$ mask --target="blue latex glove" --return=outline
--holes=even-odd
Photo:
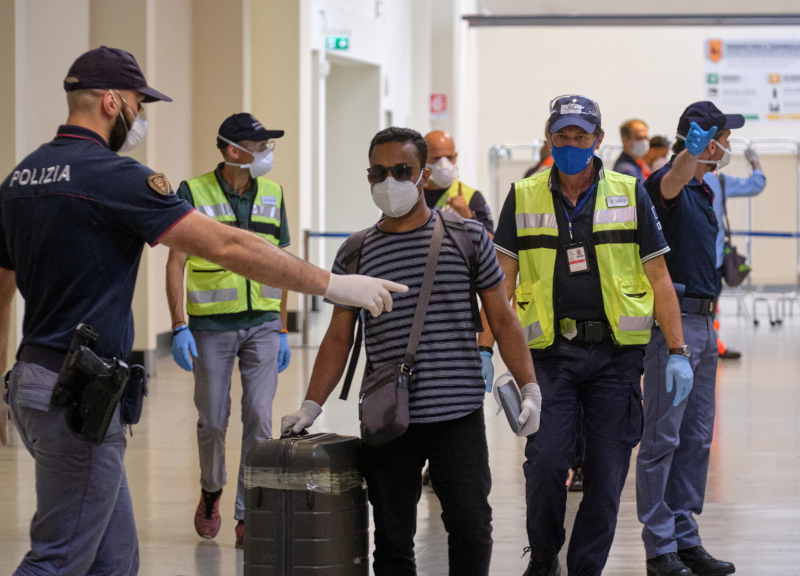
[[[688,358],[681,355],[670,355],[666,367],[666,390],[668,394],[672,392],[674,382],[676,390],[673,406],[678,406],[689,394],[693,386],[693,372]]]
[[[173,357],[176,363],[182,368],[187,371],[192,371],[193,366],[191,356],[197,357],[198,355],[195,341],[188,326],[181,330],[173,337],[172,350]]]
[[[482,377],[484,378],[487,392],[491,392],[494,380],[494,368],[492,360],[492,354],[486,351],[481,351],[480,353],[482,364]]]
[[[716,125],[707,131],[702,130],[696,122],[692,122],[688,134],[687,133],[685,144],[686,148],[692,156],[697,156],[702,153],[718,131]]]
[[[283,372],[289,365],[291,357],[291,352],[290,347],[288,341],[288,335],[285,333],[280,333],[280,346],[278,356],[278,367],[279,373]]]

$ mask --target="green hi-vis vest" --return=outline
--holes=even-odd
[[[442,208],[446,206],[447,199],[456,197],[460,193],[463,195],[468,207],[476,190],[464,184],[456,179],[446,191],[442,195],[437,202],[435,206],[437,208]]]
[[[187,310],[190,315],[199,316],[236,313],[254,310],[280,312],[282,290],[254,282],[204,259],[190,255],[187,260]],[[250,218],[250,230],[277,246],[280,238],[282,191],[280,185],[260,176],[257,180],[258,188]],[[238,226],[237,219],[229,202],[217,179],[214,171],[187,181],[192,194],[195,208],[200,212],[228,225]]]
[[[610,171],[604,171],[604,176],[597,185],[593,222],[592,243],[596,253],[605,312],[616,342],[621,345],[643,345],[649,341],[653,319],[654,296],[652,288],[644,272],[635,238],[637,219],[635,178]],[[517,240],[520,271],[520,284],[516,291],[518,317],[531,349],[543,349],[553,344],[555,338],[554,281],[556,259],[559,255],[559,235],[552,193],[547,185],[552,171],[548,169],[529,178],[515,183]]]

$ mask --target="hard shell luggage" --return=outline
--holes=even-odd
[[[259,442],[249,452],[246,458],[245,489],[244,576],[368,576],[368,509],[366,488],[359,466],[359,452],[360,442],[358,438],[327,433],[284,438]]]

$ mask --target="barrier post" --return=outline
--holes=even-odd
[[[303,304],[303,317],[302,340],[302,346],[307,348],[309,340],[309,295],[304,293],[302,294]],[[306,229],[303,231],[304,243],[304,258],[305,262],[309,262],[310,254],[309,244],[310,236],[310,231]]]

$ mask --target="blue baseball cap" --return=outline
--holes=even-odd
[[[718,131],[737,129],[743,127],[745,123],[745,119],[743,115],[739,114],[724,114],[711,101],[702,101],[691,104],[687,107],[680,118],[677,133],[683,136],[687,136],[692,122],[697,123],[700,128],[707,131],[716,125]]]
[[[270,139],[283,137],[284,130],[268,130],[264,128],[262,124],[249,113],[238,113],[230,116],[223,122],[219,129],[218,135],[232,142],[236,143],[246,140],[257,142],[265,141]],[[223,149],[229,144],[218,137],[217,142],[218,148]]]
[[[550,103],[549,132],[554,133],[566,126],[576,125],[588,132],[592,132],[597,128],[601,128],[601,115],[599,105],[594,100],[580,95],[564,95],[553,99]]]
[[[133,55],[126,51],[105,46],[97,48],[86,52],[77,58],[71,66],[63,83],[64,88],[67,92],[86,89],[102,89],[131,90],[137,91],[145,96],[143,102],[148,103],[158,101],[172,102],[171,98],[148,86],[145,77]]]

